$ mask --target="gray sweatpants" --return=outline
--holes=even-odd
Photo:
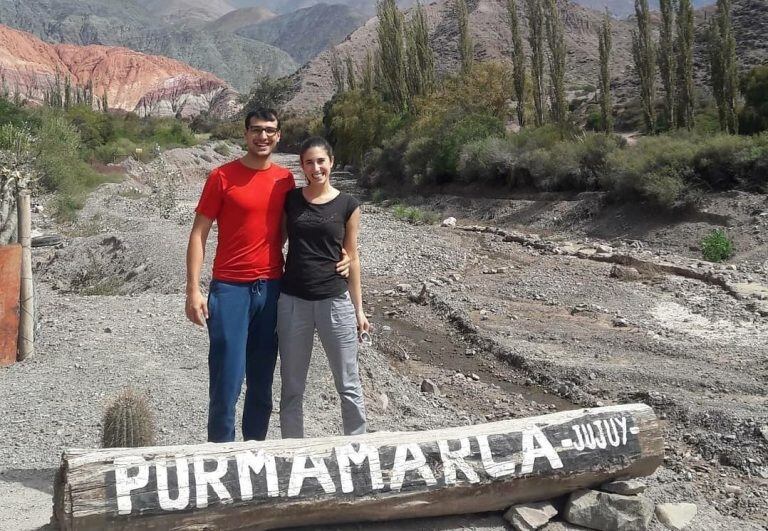
[[[340,397],[344,434],[349,435],[361,434],[366,432],[366,422],[363,393],[358,371],[358,341],[355,311],[349,293],[345,293],[339,296],[317,301],[310,301],[282,293],[279,298],[277,325],[282,387],[280,406],[281,433],[283,438],[300,438],[304,437],[303,398],[312,350],[314,333],[316,329],[325,351],[338,393]]]

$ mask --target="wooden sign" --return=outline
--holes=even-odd
[[[560,412],[544,416],[423,432],[381,432],[356,436],[186,446],[93,450],[69,450],[64,453],[55,488],[54,517],[63,529],[264,529],[315,524],[383,520],[501,510],[513,504],[550,498],[612,479],[651,475],[664,458],[661,426],[649,406],[637,404]]]
[[[22,248],[17,244],[0,246],[0,299],[0,367],[16,363],[19,331],[19,309]]]

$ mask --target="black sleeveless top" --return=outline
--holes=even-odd
[[[305,199],[301,189],[294,189],[286,195],[285,208],[289,246],[281,289],[284,293],[307,300],[319,300],[333,297],[343,294],[347,289],[347,280],[336,273],[336,263],[341,260],[341,252],[346,231],[346,223],[359,204],[358,200],[346,193],[341,193],[333,199],[323,204],[312,204]]]

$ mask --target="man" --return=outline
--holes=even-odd
[[[277,355],[276,316],[283,264],[282,246],[284,242],[282,223],[283,208],[286,194],[295,187],[291,171],[271,162],[271,156],[281,137],[278,115],[273,110],[259,109],[248,113],[245,120],[246,156],[212,170],[207,180],[197,207],[187,249],[186,315],[194,324],[207,325],[210,340],[209,359],[209,397],[208,442],[229,442],[235,439],[235,409],[244,376],[246,385],[242,430],[244,440],[265,440],[272,408],[272,383]],[[214,219],[218,225],[218,240],[208,301],[203,298],[199,283],[207,238]],[[347,274],[349,261],[346,257],[337,267],[341,274]]]

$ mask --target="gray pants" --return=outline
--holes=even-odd
[[[316,301],[306,300],[283,293],[279,297],[277,326],[281,369],[282,388],[280,406],[281,433],[283,438],[300,438],[304,437],[303,398],[312,350],[314,333],[316,329],[325,351],[341,402],[344,435],[352,435],[366,433],[366,422],[363,393],[358,371],[358,342],[355,310],[348,292],[340,296]]]

